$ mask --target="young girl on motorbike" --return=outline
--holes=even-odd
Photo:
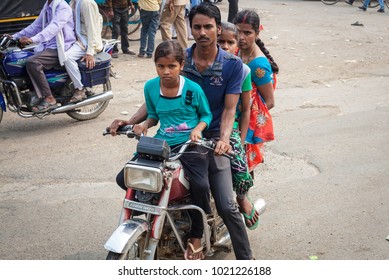
[[[184,51],[176,41],[163,41],[157,48],[154,54],[154,59],[158,76],[146,82],[144,89],[144,93],[148,117],[143,124],[138,124],[134,126],[135,133],[147,135],[147,129],[160,123],[155,137],[166,140],[169,145],[172,149],[190,139],[196,141],[202,138],[202,131],[210,124],[212,117],[207,98],[199,85],[183,76],[179,75],[184,65]],[[201,239],[203,232],[203,227],[202,220],[197,218],[193,215],[192,220],[191,237],[188,241],[187,250],[185,254],[185,259],[203,259],[204,256],[202,252]],[[185,154],[180,157],[181,164],[182,163],[187,174],[193,171],[187,162],[187,158],[191,156],[190,152],[199,150],[198,146],[188,147]],[[191,193],[197,191],[192,186]],[[201,204],[196,206],[203,208]],[[209,198],[204,197],[205,200]]]
[[[250,97],[252,89],[250,68],[246,65],[244,65],[245,76],[246,76],[242,86],[242,92],[236,111],[236,118],[230,140],[232,146],[237,155],[234,159],[231,160],[231,168],[233,183],[233,188],[237,195],[237,200],[240,210],[244,216],[246,226],[253,231],[259,225],[259,214],[256,210],[253,203],[247,197],[248,190],[253,186],[253,180],[248,170],[246,155],[243,145],[244,145],[250,118]],[[237,35],[237,30],[234,24],[227,22],[222,22],[222,29],[221,33],[218,37],[218,43],[221,48],[230,53],[235,54],[237,51],[237,44],[238,40]]]

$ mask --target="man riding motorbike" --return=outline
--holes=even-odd
[[[26,68],[38,98],[33,98],[31,104],[33,112],[38,113],[46,112],[57,107],[57,103],[50,89],[49,84],[44,74],[44,70],[51,69],[59,65],[63,65],[66,58],[65,52],[72,46],[76,39],[74,28],[74,23],[72,11],[69,5],[63,0],[47,0],[37,19],[29,26],[17,33],[13,35],[13,39],[19,39],[20,45],[33,44],[39,44],[34,50],[35,54],[27,59]]]

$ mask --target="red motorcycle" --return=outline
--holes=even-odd
[[[191,225],[191,220],[188,210],[199,211],[202,215],[204,227],[204,234],[202,240],[205,256],[212,256],[216,250],[231,251],[231,243],[228,231],[212,202],[212,213],[208,215],[201,208],[191,204],[189,183],[185,177],[179,158],[189,145],[198,145],[204,148],[204,152],[213,151],[215,145],[213,141],[204,139],[197,142],[188,141],[181,146],[178,152],[172,152],[165,140],[144,136],[138,137],[133,131],[131,126],[124,126],[116,134],[125,135],[130,138],[135,138],[139,141],[137,145],[137,156],[125,164],[124,171],[125,184],[128,189],[125,196],[119,227],[115,230],[104,246],[109,251],[106,260],[142,260],[165,259],[183,259],[185,251],[185,242],[189,237]],[[265,210],[266,204],[263,199],[259,199],[254,205],[261,215]],[[110,133],[105,131],[104,136]]]

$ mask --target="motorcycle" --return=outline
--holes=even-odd
[[[65,113],[72,118],[80,121],[93,119],[100,115],[106,108],[113,95],[109,78],[112,73],[110,62],[112,50],[117,40],[103,40],[103,50],[95,56],[96,66],[92,69],[87,69],[84,62],[78,61],[79,66],[83,83],[86,89],[86,94],[87,98],[76,103],[68,103],[74,91],[74,86],[69,76],[66,71],[65,67],[61,67],[45,71],[46,77],[53,95],[57,101],[57,107],[44,113],[36,113],[31,110],[34,105],[33,101],[35,97],[34,89],[26,71],[26,59],[34,54],[33,49],[37,46],[31,45],[21,49],[17,40],[3,36],[0,40],[0,122],[1,122],[3,114],[8,109],[13,112],[24,118],[37,117],[41,119],[51,114]]]
[[[223,221],[217,212],[213,201],[211,201],[211,214],[206,214],[202,208],[191,204],[189,183],[185,177],[184,171],[179,158],[189,145],[199,145],[206,151],[213,151],[215,144],[212,140],[203,139],[196,142],[188,141],[181,146],[178,152],[171,151],[165,140],[144,136],[138,136],[132,131],[132,126],[128,125],[120,128],[117,132],[118,135],[125,135],[130,138],[136,138],[138,141],[136,150],[137,156],[127,162],[124,168],[124,175],[127,191],[124,200],[118,228],[112,234],[104,246],[108,251],[107,260],[125,260],[184,259],[185,243],[189,237],[191,225],[191,219],[188,211],[200,211],[204,227],[204,234],[202,240],[205,256],[210,257],[217,251],[231,252],[231,242],[229,233]],[[261,215],[265,211],[266,203],[262,198],[255,202],[255,207]],[[109,135],[108,130],[102,135]]]

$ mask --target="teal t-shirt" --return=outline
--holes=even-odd
[[[196,83],[186,78],[181,76],[184,83],[182,90],[181,95],[174,97],[165,97],[160,94],[160,78],[157,77],[147,81],[144,87],[144,93],[148,115],[148,118],[152,118],[157,120],[160,122],[160,126],[155,137],[163,139],[171,146],[183,143],[188,140],[191,132],[198,124],[201,121],[205,122],[208,127],[212,119],[212,115],[210,109],[207,98],[200,86]]]

